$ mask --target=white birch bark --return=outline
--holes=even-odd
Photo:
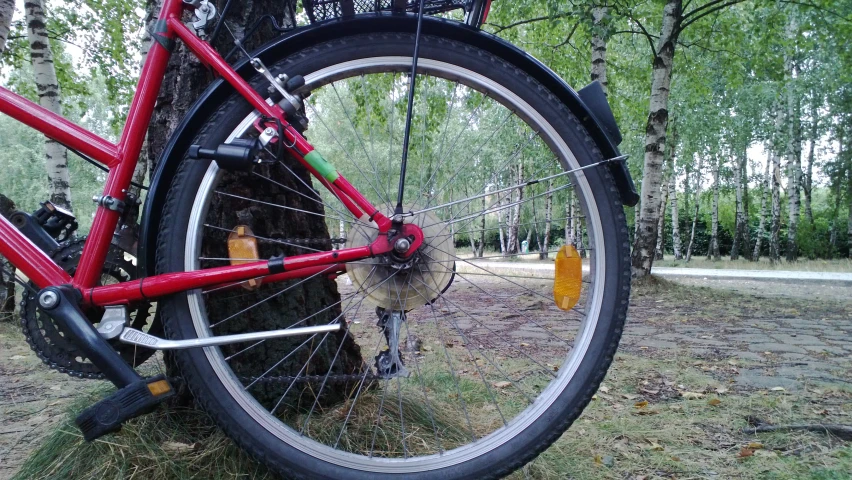
[[[634,244],[631,263],[633,276],[640,277],[650,274],[654,258],[657,228],[657,218],[660,211],[660,195],[662,176],[662,168],[668,119],[668,105],[675,47],[682,19],[682,0],[667,0],[664,10],[663,20],[654,58],[650,100],[650,111],[646,125],[644,166],[641,190],[641,208],[639,214],[639,226]]]
[[[545,197],[545,226],[543,243],[541,244],[539,257],[542,259],[547,259],[549,255],[549,249],[551,229],[552,219],[552,191],[551,193],[552,185],[552,181],[549,181],[547,187],[547,193]]]
[[[593,23],[592,27],[591,50],[591,81],[599,81],[605,95],[608,87],[606,57],[607,52],[608,30],[607,20],[608,10],[607,6],[594,6],[591,11]]]
[[[747,219],[745,209],[745,191],[747,179],[747,155],[744,149],[737,154],[737,168],[735,174],[736,188],[735,211],[735,229],[731,254],[731,260],[738,260],[741,251],[746,252],[748,248],[748,234]]]
[[[655,260],[662,260],[664,257],[664,240],[665,218],[665,211],[668,205],[668,199],[670,195],[668,178],[662,186],[662,196],[657,228],[657,237],[655,249]],[[667,177],[671,177],[671,172]]]
[[[751,259],[755,262],[759,260],[762,241],[765,234],[767,197],[771,187],[770,167],[772,162],[770,153],[766,160],[765,170],[762,184],[761,193],[760,208],[758,228],[756,234],[756,240]]]
[[[54,64],[52,52],[47,34],[43,0],[26,0],[25,9],[28,37],[30,45],[31,61],[40,105],[54,113],[62,115],[60,90]],[[71,210],[71,197],[70,180],[67,162],[67,149],[53,139],[45,138],[45,167],[48,179],[48,189],[51,202],[61,207]]]
[[[15,6],[15,0],[0,0],[0,55],[5,51],[6,44],[10,30],[11,21],[14,14]]]
[[[780,168],[780,156],[774,152],[772,154],[771,191],[771,228],[769,242],[769,257],[772,264],[780,260],[780,251],[779,238],[781,222],[780,189],[780,179],[781,175]]]
[[[718,239],[719,215],[719,202],[720,178],[721,155],[717,154],[715,163],[713,167],[713,193],[711,211],[711,236],[708,248],[708,253],[707,258],[716,261],[720,260],[719,244]]]
[[[691,259],[694,243],[696,225],[700,206],[701,184],[701,179],[703,164],[703,156],[700,156],[698,167],[696,172],[695,191],[693,199],[694,206],[693,211],[692,222],[690,234],[690,238],[685,257],[685,261],[689,262]]]
[[[523,187],[515,188],[517,197],[512,199],[512,203],[517,203],[514,207],[510,208],[509,231],[509,238],[507,247],[508,253],[518,253],[520,250],[520,233],[519,231],[523,198]],[[517,166],[517,174],[516,185],[521,185],[523,182],[523,160],[520,160]]]
[[[679,216],[676,179],[676,175],[673,171],[669,179],[669,193],[671,205],[672,238],[672,247],[675,260],[680,260],[683,258],[682,249],[682,243],[679,228]]]
[[[795,43],[798,27],[794,10],[787,25],[787,40],[793,43],[792,52],[785,53],[785,69],[786,83],[788,140],[786,152],[788,211],[788,233],[786,253],[787,262],[797,261],[797,231],[800,209],[801,153],[801,122],[799,116],[799,103],[795,85],[795,81],[797,66],[795,62]]]
[[[808,222],[813,225],[812,195],[813,175],[813,168],[816,160],[815,149],[815,145],[818,140],[819,117],[818,106],[818,96],[814,91],[811,107],[811,124],[807,171],[803,179],[803,183],[802,188],[804,192],[805,204],[805,212]]]

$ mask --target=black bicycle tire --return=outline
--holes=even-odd
[[[606,264],[614,266],[604,271],[605,293],[597,328],[574,380],[570,382],[555,404],[520,435],[488,453],[453,467],[406,475],[406,478],[499,478],[524,465],[552,444],[580,414],[597,389],[613,359],[626,317],[630,285],[628,232],[621,202],[612,177],[606,167],[586,171],[603,224],[603,233],[607,239]],[[211,368],[202,350],[186,350],[176,354],[180,370],[198,401],[213,417],[222,429],[245,450],[277,472],[295,478],[385,478],[372,472],[357,471],[319,461],[278,440],[240,409],[211,372]],[[537,111],[543,111],[583,165],[602,160],[600,152],[580,123],[552,93],[517,68],[490,54],[470,46],[437,37],[428,37],[423,44],[422,58],[452,58],[460,65],[486,70],[504,84],[511,83],[512,91],[521,92]],[[184,161],[174,179],[166,203],[158,237],[157,273],[181,270],[183,265],[183,246],[172,240],[185,237],[190,206],[207,163],[199,161]],[[332,64],[348,60],[362,52],[394,51],[411,44],[411,34],[382,34],[359,35],[314,45],[270,65],[271,70],[299,73],[299,66],[320,59]],[[243,119],[252,109],[241,97],[234,96],[223,104],[201,129],[195,143],[209,143],[212,138],[221,138],[234,129],[227,119]],[[192,325],[187,322],[188,308],[185,295],[175,295],[162,302],[163,319],[167,334],[172,338],[187,338],[195,335]],[[255,78],[255,87],[261,87],[262,80]],[[337,62],[330,61],[330,57],[341,58]]]

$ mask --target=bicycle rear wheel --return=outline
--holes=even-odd
[[[323,269],[306,279],[229,290],[191,291],[162,301],[164,324],[171,338],[191,338],[326,323],[345,323],[345,333],[177,352],[178,364],[193,393],[228,435],[273,469],[290,476],[318,478],[372,478],[404,475],[408,478],[492,478],[507,474],[541,453],[575,420],[595,392],[614,355],[625,318],[629,288],[627,229],[618,193],[606,168],[577,169],[604,160],[577,119],[547,90],[518,69],[484,51],[430,35],[422,38],[405,195],[407,221],[419,224],[428,238],[406,266],[381,257],[346,264],[346,275]],[[174,180],[165,209],[158,244],[158,271],[187,271],[228,264],[227,237],[239,225],[249,225],[264,253],[298,254],[369,243],[378,233],[354,217],[328,192],[319,192],[296,163],[286,159],[244,174],[224,173],[213,163],[185,160]],[[306,77],[308,139],[372,202],[389,215],[396,198],[412,34],[371,34],[318,44],[269,66],[273,72]],[[524,245],[537,240],[552,255],[550,244],[568,241],[584,255],[581,293],[576,305],[564,312],[553,302],[553,263],[524,253]],[[253,125],[258,116],[241,98],[233,97],[211,117],[195,143],[210,145],[258,135]],[[300,239],[308,229],[319,237]],[[563,229],[568,239],[553,240]]]

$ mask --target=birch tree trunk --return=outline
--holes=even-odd
[[[591,12],[593,22],[592,26],[591,49],[591,81],[597,81],[601,84],[604,94],[608,93],[607,67],[606,63],[607,45],[609,35],[608,20],[608,7],[599,5],[593,7]]]
[[[809,224],[813,225],[812,195],[813,175],[813,168],[816,160],[815,155],[815,145],[818,140],[819,117],[818,106],[818,95],[814,91],[811,106],[811,117],[810,142],[808,154],[808,159],[807,172],[803,179],[803,187],[805,202],[805,214]]]
[[[748,221],[745,209],[745,200],[744,196],[748,193],[745,190],[747,179],[747,154],[744,149],[737,154],[736,185],[736,207],[735,230],[731,252],[731,260],[739,260],[739,251],[748,252]]]
[[[846,162],[847,184],[847,197],[846,195],[848,206],[847,229],[847,244],[849,249],[848,258],[852,261],[852,152],[849,152],[847,147]]]
[[[771,199],[772,203],[771,210],[771,229],[769,241],[769,257],[772,264],[780,260],[780,253],[779,236],[781,223],[780,188],[780,156],[773,152],[772,157],[771,188]]]
[[[664,9],[663,20],[654,58],[650,100],[650,111],[646,125],[644,165],[641,192],[642,200],[639,219],[639,225],[632,252],[632,273],[636,278],[650,274],[654,258],[654,250],[656,245],[657,217],[660,212],[660,195],[662,176],[662,168],[668,119],[668,102],[676,43],[682,20],[682,0],[667,0]]]
[[[669,179],[669,193],[671,205],[672,240],[672,247],[675,260],[681,260],[683,257],[681,240],[679,228],[679,221],[678,200],[676,186],[676,176],[673,171]]]
[[[25,12],[30,50],[31,62],[40,105],[53,113],[62,115],[61,97],[60,90],[54,64],[53,55],[49,42],[43,0],[26,0],[25,5]],[[45,137],[45,169],[47,174],[49,198],[52,203],[72,211],[70,180],[67,162],[67,149],[62,145],[52,139]]]
[[[573,192],[569,190],[565,206],[566,217],[565,232],[565,244],[575,246],[575,217],[573,197]]]
[[[504,218],[508,216],[508,215],[503,208],[503,199],[502,194],[498,193],[498,199],[497,203],[498,205],[497,214],[498,222],[499,238],[501,254],[502,256],[506,256],[508,252],[507,249],[507,236],[504,230],[505,223]]]
[[[151,159],[158,158],[174,128],[212,78],[181,41],[172,54],[148,133],[148,152]],[[219,225],[246,224],[260,237],[274,237],[282,232],[300,232],[300,237],[327,239],[331,235],[322,216],[291,212],[261,205],[247,209],[232,199],[223,196],[211,202],[208,218]],[[338,305],[340,297],[335,280],[319,277],[297,287],[287,294],[265,300],[266,309],[251,309],[253,327],[261,330],[272,330],[306,318],[307,305]],[[327,372],[344,373],[359,371],[366,367],[359,347],[350,334],[342,331],[327,338],[305,370],[318,374]],[[227,19],[229,28],[240,38],[246,25],[251,25],[263,15],[274,14],[286,26],[296,24],[291,1],[265,0],[243,0],[235,3]],[[311,177],[300,163],[287,155],[282,162],[287,166],[276,165],[261,166],[263,175],[286,187],[288,191],[300,196],[311,195]],[[225,190],[234,185],[251,185],[253,199],[275,203],[294,201],[297,197],[287,197],[280,186],[270,182],[260,182],[245,172],[225,172],[218,185]],[[230,364],[236,375],[253,375],[280,361],[280,352],[294,349],[304,339],[294,339],[292,344],[286,340],[254,355],[239,357],[240,361]],[[212,311],[249,308],[269,293],[261,289],[236,298],[209,296],[207,308]],[[213,257],[227,257],[227,231],[217,238],[216,233],[205,234],[201,247],[205,255]],[[254,395],[260,402],[277,401],[283,397],[286,386],[270,384]],[[328,407],[344,399],[346,387],[323,390],[320,403]],[[276,35],[267,24],[244,44],[248,50]],[[316,397],[309,385],[289,390],[294,402],[313,402]],[[285,375],[295,375],[302,366],[294,358],[294,363],[282,363],[277,368]],[[272,244],[260,243],[260,258],[269,258],[281,248]],[[220,51],[234,45],[226,30],[216,44]],[[246,326],[235,323],[222,333],[237,333]],[[149,0],[149,12],[159,12],[158,0]],[[333,315],[341,315],[343,311],[328,311]],[[309,318],[308,323],[316,322],[319,317]]]
[[[523,188],[519,187],[515,189],[517,192],[517,197],[512,199],[510,203],[517,203],[514,207],[510,208],[509,231],[509,238],[507,248],[509,254],[519,253],[520,249],[520,244],[519,231],[522,207],[523,195]],[[523,184],[523,160],[521,159],[518,163],[516,171],[517,175],[515,186]]]
[[[479,243],[478,248],[474,252],[474,256],[480,258],[484,256],[485,235],[486,229],[486,215],[482,215],[480,220]],[[481,201],[482,211],[486,211],[486,198],[482,197]]]
[[[15,6],[15,0],[0,0],[0,54],[2,54],[5,50],[6,43],[10,30],[11,21],[14,14]]]
[[[799,115],[799,101],[795,86],[795,80],[797,68],[795,61],[795,40],[798,28],[794,10],[787,26],[787,40],[793,43],[793,52],[788,52],[785,56],[785,69],[786,81],[788,142],[786,152],[786,160],[788,182],[787,186],[788,206],[788,223],[786,257],[787,262],[794,262],[797,258],[797,231],[800,209],[801,153],[801,123]]]
[[[718,209],[719,205],[720,173],[721,155],[717,155],[713,170],[713,193],[711,211],[711,236],[708,248],[707,258],[716,261],[720,261],[720,256],[718,240],[719,213]]]
[[[668,205],[668,200],[670,193],[669,188],[669,181],[667,178],[662,186],[662,196],[657,228],[657,238],[655,250],[655,260],[662,260],[664,257],[664,242],[665,216],[665,211]],[[672,174],[669,172],[668,177],[670,178]]]
[[[767,197],[771,187],[770,167],[772,162],[771,155],[767,156],[764,175],[762,183],[761,194],[759,220],[756,236],[756,240],[751,260],[755,262],[759,261],[762,241],[765,234]]]
[[[692,254],[697,220],[699,212],[701,189],[701,173],[703,166],[703,155],[699,160],[699,164],[696,173],[695,191],[693,199],[694,204],[691,229],[690,234],[690,238],[686,254],[685,261],[689,262]]]
[[[547,259],[549,255],[549,249],[551,229],[552,219],[552,181],[549,181],[547,187],[548,192],[545,197],[545,225],[544,238],[539,255],[540,259]]]
[[[583,211],[580,205],[579,196],[574,197],[574,211],[577,218],[575,233],[575,244],[581,258],[586,258],[587,253],[586,251],[584,242],[585,230],[584,218],[582,213]]]

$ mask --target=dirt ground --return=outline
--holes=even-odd
[[[621,349],[601,391],[577,423],[562,439],[515,478],[633,479],[672,478],[850,478],[852,450],[838,439],[818,433],[792,433],[763,436],[742,433],[749,415],[770,423],[852,423],[852,299],[846,286],[717,280],[683,279],[676,282],[650,282],[635,287]],[[74,379],[46,368],[30,350],[15,324],[0,323],[0,479],[11,478],[40,440],[66,418],[68,402],[92,390],[95,382]]]

